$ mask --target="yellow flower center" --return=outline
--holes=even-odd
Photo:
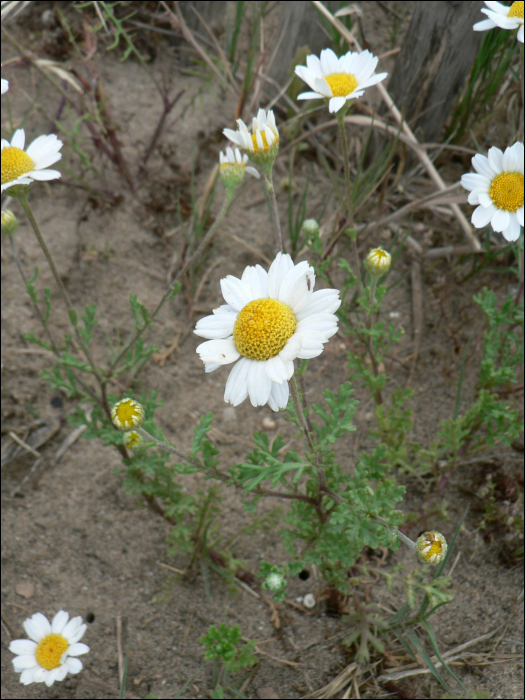
[[[496,176],[492,181],[489,190],[489,195],[496,207],[499,209],[510,212],[515,212],[524,205],[524,175],[516,172],[505,172]]]
[[[263,143],[263,151],[266,152],[270,149],[269,148],[265,132],[264,131],[260,131]],[[260,151],[259,147],[257,142],[256,133],[251,134],[252,143],[254,148],[255,153],[259,153]],[[275,136],[277,142],[279,141],[279,137]]]
[[[238,351],[244,356],[250,359],[261,361],[267,360],[275,356],[280,352],[294,332],[297,322],[290,308],[282,302],[268,298],[253,301],[246,305],[238,314],[233,331],[233,338]]]
[[[325,79],[331,89],[333,97],[345,97],[353,92],[358,86],[357,80],[353,74],[339,73],[335,73],[325,77]]]
[[[140,403],[132,399],[123,399],[113,407],[112,412],[113,421],[118,428],[123,429],[129,429],[140,426],[144,417],[144,410]]]
[[[510,8],[508,16],[509,18],[516,17],[524,21],[524,0],[520,0],[513,3]]]
[[[62,635],[56,634],[49,634],[40,641],[36,650],[36,659],[42,668],[49,670],[55,669],[61,665],[61,659],[64,653],[69,647],[69,643]]]
[[[1,150],[1,185],[14,181],[19,177],[34,170],[35,164],[33,160],[22,150],[15,147],[9,146]]]

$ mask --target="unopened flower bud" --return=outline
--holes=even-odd
[[[145,414],[143,406],[138,402],[130,398],[126,398],[118,402],[111,410],[111,415],[114,425],[121,430],[129,430],[133,428],[138,428],[143,423]]]
[[[136,431],[129,431],[124,434],[123,439],[124,444],[126,448],[131,449],[137,449],[144,441],[141,435]]]
[[[319,227],[318,222],[314,219],[308,219],[303,222],[302,229],[307,236],[316,236],[319,232]]]
[[[266,580],[266,584],[267,588],[273,591],[277,591],[281,589],[285,584],[284,577],[280,573],[276,572],[272,572],[267,576]]]
[[[7,210],[2,212],[1,219],[1,227],[2,233],[7,234],[11,238],[18,226],[18,222],[14,214],[11,210]]]
[[[370,250],[364,262],[364,266],[370,275],[377,278],[383,276],[389,271],[391,263],[391,255],[381,247],[378,247]]]
[[[436,531],[430,531],[422,534],[416,541],[416,550],[419,561],[430,564],[436,565],[443,561],[448,548],[445,537],[440,533]]]

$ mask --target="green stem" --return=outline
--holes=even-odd
[[[375,292],[377,286],[377,282],[379,278],[373,275],[369,290],[370,298],[370,304],[374,306],[375,306],[376,303]],[[372,316],[372,311],[371,314]]]
[[[358,282],[359,294],[362,295],[362,286],[360,270],[360,263],[356,239],[354,217],[352,199],[352,188],[350,179],[348,147],[347,142],[344,119],[347,109],[343,108],[337,112],[337,118],[342,146],[344,167],[346,190],[347,215],[350,228],[354,230],[354,235],[352,235],[352,245],[354,260],[356,267],[356,277]]]
[[[273,227],[274,229],[276,254],[283,251],[282,234],[274,187],[273,182],[273,176],[270,168],[268,174],[264,173],[264,181],[269,195],[271,210]]]
[[[102,384],[102,380],[99,372],[95,365],[88,347],[78,328],[76,320],[78,317],[63,283],[59,275],[53,259],[33,215],[28,202],[27,196],[21,196],[19,200],[29,220],[38,241],[43,251],[55,279],[64,302],[68,310],[70,321],[75,333],[80,346],[96,378]]]
[[[309,431],[303,411],[299,394],[296,379],[294,374],[289,381],[290,392],[295,411],[308,444],[312,452],[315,452],[315,449],[310,431]]]
[[[175,275],[170,285],[149,319],[150,323],[143,325],[128,342],[111,365],[108,371],[108,378],[111,376],[113,371],[128,351],[142,335],[146,329],[156,317],[172,294],[174,288],[180,279],[198,260],[212,239],[225,216],[231,203],[232,193],[226,196],[219,214],[195,251],[180,270]]]

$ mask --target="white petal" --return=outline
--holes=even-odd
[[[235,364],[230,373],[226,382],[224,398],[225,402],[230,403],[235,406],[243,402],[246,398],[248,394],[247,381],[248,372],[252,361],[243,357]]]
[[[279,291],[281,283],[285,276],[294,266],[292,258],[287,254],[278,253],[276,257],[269,268],[267,282],[268,295],[270,298],[277,299],[279,298]]]
[[[77,642],[78,643],[71,644],[68,650],[68,656],[74,657],[82,655],[87,653],[91,650],[86,644]]]
[[[196,350],[203,362],[223,365],[232,363],[239,358],[240,354],[235,345],[232,337],[224,340],[209,340],[199,345]]]
[[[239,132],[229,129],[224,129],[223,134],[232,142],[238,145],[239,146],[243,147],[244,143]]]
[[[496,147],[491,147],[488,152],[488,162],[495,174],[501,173],[503,168],[503,154],[501,150]]]
[[[206,316],[198,321],[193,332],[198,336],[209,339],[223,339],[232,335],[237,315],[236,311],[235,314],[229,313],[222,313],[215,315]]]
[[[518,27],[518,23],[516,18],[511,18],[505,17],[501,15],[495,14],[491,14],[490,19],[499,27],[505,29],[514,29]]]
[[[477,228],[482,228],[488,224],[491,220],[493,215],[496,211],[496,208],[493,204],[491,207],[486,208],[482,206],[478,206],[475,210],[472,215],[471,221],[473,225]]]
[[[321,340],[317,340],[310,338],[303,338],[303,343],[300,351],[298,355],[299,359],[310,359],[314,358],[318,356],[323,352],[324,346]]]
[[[524,25],[522,24],[519,29],[518,31],[517,38],[519,42],[524,43]]]
[[[323,75],[328,75],[339,72],[339,61],[335,53],[330,49],[325,49],[321,51],[320,58],[320,62]]]
[[[258,179],[260,178],[260,174],[254,167],[250,166],[246,166],[246,172],[247,172],[253,176]]]
[[[305,260],[292,268],[285,276],[282,281],[279,290],[278,300],[289,306],[293,312],[301,310],[308,302],[313,292],[313,288],[315,281],[315,275],[313,269]]]
[[[517,210],[516,214],[518,222],[523,228],[524,224],[524,207],[522,206]]]
[[[513,169],[522,174],[524,173],[524,144],[520,142],[517,142],[508,150],[513,152],[513,158],[515,165]]]
[[[332,97],[329,102],[329,113],[336,113],[345,105],[346,101],[346,97]]]
[[[308,55],[306,61],[308,70],[315,74],[315,76],[322,77],[323,75],[320,59],[314,55]]]
[[[488,8],[494,12],[503,16],[507,16],[509,12],[510,6],[505,6],[495,0],[485,0],[485,4]]]
[[[51,633],[51,625],[46,617],[40,613],[36,613],[31,618],[24,621],[23,626],[30,639],[38,643],[47,635]]]
[[[211,373],[223,365],[216,363],[208,363],[204,362],[205,368],[205,373]]]
[[[485,207],[489,207],[494,204],[490,196],[487,192],[481,192],[477,191],[479,192],[477,199],[479,200],[476,202],[471,202],[469,196],[469,203],[475,204],[478,203]],[[473,194],[475,193],[470,193]]]
[[[37,643],[31,640],[27,640],[14,640],[10,643],[9,647],[9,651],[15,654],[22,655],[28,655],[35,654],[37,646]]]
[[[212,310],[214,315],[227,314],[232,314],[236,317],[238,313],[234,308],[227,304],[225,304],[218,307],[217,307]]]
[[[253,301],[249,287],[232,275],[229,275],[220,281],[222,294],[226,302],[237,311],[239,311],[251,301]]]
[[[87,627],[82,625],[82,616],[78,616],[73,618],[66,624],[61,633],[68,641],[70,644],[77,640],[75,638],[80,629],[84,626],[84,632]]]
[[[28,654],[26,655],[21,655],[17,656],[12,659],[13,666],[15,671],[19,672],[27,668],[31,668],[38,664],[35,654]]]
[[[490,166],[487,158],[481,154],[476,154],[472,159],[472,164],[474,168],[478,173],[483,175],[488,178],[489,182],[493,179],[495,174]]]
[[[460,182],[463,187],[468,190],[484,188],[487,193],[490,186],[490,180],[482,174],[472,173],[469,173],[462,175]]]
[[[61,173],[55,170],[51,170],[36,170],[29,173],[27,175],[38,181],[46,181],[54,179],[58,179],[61,178]]]
[[[246,267],[242,277],[242,281],[249,289],[253,300],[257,299],[266,298],[268,297],[268,284],[267,286],[268,273],[259,265]]]
[[[509,212],[503,210],[497,209],[492,218],[491,223],[493,230],[497,232],[501,232],[508,228],[510,220]]]
[[[515,241],[519,239],[520,233],[520,225],[515,214],[510,212],[509,219],[509,224],[506,229],[503,230],[502,233],[505,239],[509,241]]]
[[[302,337],[296,333],[294,333],[280,352],[279,355],[285,362],[295,359],[297,357],[302,345]]]
[[[503,170],[507,172],[512,172],[517,170],[517,160],[515,157],[515,151],[510,147],[505,149],[503,156]]]
[[[313,89],[315,84],[316,77],[322,77],[322,74],[314,72],[303,66],[297,66],[295,69],[295,74],[299,77],[305,82]]]
[[[319,99],[323,98],[323,95],[316,92],[306,92],[299,94],[297,97],[298,100],[303,99],[301,100]]]
[[[68,657],[66,660],[64,665],[67,667],[67,671],[72,674],[77,674],[82,670],[83,666],[82,661],[75,657]]]
[[[490,19],[485,19],[473,25],[473,30],[476,31],[484,31],[489,30],[495,27],[496,26],[494,22]]]
[[[320,313],[311,315],[299,322],[296,328],[296,332],[301,334],[304,337],[311,337],[322,340],[325,343],[337,330],[337,324],[338,320],[336,315]]]
[[[248,373],[247,381],[248,389],[248,394],[251,402],[254,407],[262,406],[267,403],[271,390],[272,383],[265,371],[265,361],[252,361]]]
[[[364,81],[359,83],[358,88],[363,89],[375,85],[384,80],[388,75],[388,73],[382,73],[373,75]]]
[[[265,151],[265,147],[264,142],[262,138],[262,134],[260,130],[255,132],[256,137],[256,141],[259,152],[263,152]]]
[[[265,362],[265,371],[270,380],[279,384],[281,384],[285,381],[289,380],[293,374],[294,370],[294,367],[292,359],[286,362],[278,355],[272,358],[271,358]]]
[[[339,307],[341,303],[338,290],[330,289],[323,289],[313,293],[308,302],[308,304],[295,314],[296,319],[298,322],[314,314],[321,313],[326,313],[333,314]]]
[[[68,622],[69,618],[69,613],[62,610],[54,615],[51,625],[53,634],[62,634],[65,627]]]
[[[45,684],[47,687],[51,687],[55,681],[59,680],[63,680],[67,674],[67,666],[65,669],[65,674],[63,668],[64,667],[60,666],[53,669],[48,672],[45,678]],[[59,677],[62,676],[62,678]]]
[[[19,679],[21,684],[26,685],[31,684],[35,682],[39,682],[35,679],[35,675],[41,670],[45,670],[37,666],[30,669],[25,669],[23,670]]]
[[[23,129],[17,129],[14,134],[11,141],[11,146],[24,150],[25,140],[25,133]]]
[[[278,384],[273,381],[270,395],[268,399],[268,404],[273,411],[277,411],[286,408],[289,397],[289,387],[288,382],[283,382],[283,384]]]
[[[325,97],[328,98],[332,97],[332,92],[330,86],[324,78],[316,78],[314,84],[313,89]]]

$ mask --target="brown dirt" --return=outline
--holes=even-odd
[[[276,631],[269,606],[240,588],[231,590],[222,578],[211,572],[211,599],[207,598],[201,575],[185,581],[160,565],[186,568],[188,556],[167,557],[169,525],[123,490],[120,455],[98,441],[78,440],[57,463],[54,452],[72,430],[65,418],[78,405],[51,391],[39,374],[51,366],[48,354],[27,343],[22,334],[41,331],[6,240],[2,236],[2,418],[7,429],[29,425],[35,417],[60,422],[60,430],[41,449],[44,460],[19,490],[35,459],[23,456],[9,463],[3,471],[2,648],[2,698],[93,698],[114,697],[90,682],[93,678],[118,689],[117,621],[121,619],[129,645],[128,690],[138,697],[174,698],[191,678],[183,697],[208,697],[212,670],[197,639],[214,623],[240,624],[244,637],[258,640],[265,654],[245,695],[255,698],[259,687],[272,686],[280,697],[298,697],[325,686],[353,660],[336,639],[346,628],[341,618],[328,615],[324,607],[309,615],[285,604],[279,611],[281,630]],[[91,186],[106,186],[124,195],[123,202],[111,208],[62,183],[37,184],[31,196],[32,206],[76,308],[96,302],[99,321],[94,353],[100,363],[107,358],[107,339],[131,332],[128,294],[135,294],[151,309],[164,291],[168,270],[183,241],[174,206],[179,189],[186,191],[193,158],[197,158],[196,194],[200,194],[224,144],[219,132],[231,123],[235,105],[215,87],[210,91],[200,79],[177,74],[174,89],[187,88],[148,167],[147,179],[134,197],[110,167],[85,143],[101,173],[85,175]],[[420,517],[408,534],[415,539],[421,530],[436,527],[450,538],[467,504],[472,507],[457,543],[458,562],[451,577],[455,600],[431,619],[443,652],[500,626],[498,650],[488,664],[454,668],[470,691],[484,692],[486,697],[523,698],[522,660],[503,658],[523,648],[522,568],[504,563],[505,534],[486,540],[478,528],[481,518],[480,502],[473,494],[489,467],[516,475],[521,466],[516,452],[497,449],[478,463],[456,470],[441,492],[429,495],[418,479],[399,475],[408,490],[402,508]],[[441,421],[452,416],[463,347],[482,321],[471,297],[487,285],[501,298],[515,288],[514,277],[482,271],[461,285],[471,263],[442,260],[423,269],[425,329],[419,360],[413,379],[414,438],[429,445]],[[262,429],[265,416],[277,420],[277,431],[294,441],[294,430],[266,407],[254,410],[247,402],[233,410],[222,401],[227,370],[205,375],[195,350],[199,339],[192,334],[163,366],[148,362],[136,390],[157,390],[164,404],[155,417],[171,441],[187,447],[198,417],[211,410],[223,435],[218,439],[223,464],[238,462],[245,454],[253,431]],[[223,225],[203,272],[216,261],[190,319],[187,304],[180,298],[164,311],[149,336],[166,350],[178,335],[220,302],[219,279],[227,274],[240,275],[245,266],[272,258],[272,233],[260,185],[253,179]],[[38,610],[51,617],[59,609],[94,617],[83,640],[91,647],[83,672],[49,689],[39,685],[21,686],[12,670],[9,642],[23,635],[21,621]],[[137,64],[106,53],[99,64],[115,122],[121,125],[125,156],[135,164],[158,118],[160,108],[157,93]],[[39,288],[51,286],[53,307],[49,330],[59,338],[67,329],[67,320],[47,264],[17,203],[10,203],[21,223],[14,239],[25,273],[40,267]],[[384,301],[385,318],[392,312],[405,331],[397,357],[408,358],[413,350],[409,251],[399,258],[392,281],[401,280]],[[337,335],[322,356],[311,362],[308,374],[309,400],[318,402],[323,388],[336,390],[344,373],[348,341]],[[259,535],[240,534],[231,550],[254,575],[261,561],[285,562],[277,527]],[[342,464],[351,464],[370,443],[372,402],[357,384],[356,395],[361,401],[356,417],[357,432],[343,440],[339,448]],[[319,165],[298,158],[296,204],[308,175],[311,193],[306,216],[318,215],[330,184]],[[238,494],[223,488],[221,531],[226,541],[250,522]],[[375,53],[390,49],[383,11],[375,3],[365,2],[364,29]],[[397,682],[408,697],[442,697],[442,689],[425,674]],[[452,219],[433,227],[433,246],[463,242],[458,226]],[[13,71],[11,104],[22,110],[22,90],[34,90],[29,69]],[[370,587],[370,598],[390,610],[404,602],[403,591],[388,592],[382,582]],[[474,389],[480,354],[478,348],[466,370],[461,409],[465,409]],[[308,581],[292,580],[288,599],[323,590],[313,571]],[[388,392],[408,381],[406,369],[392,362]],[[406,550],[386,554],[388,568],[403,561],[407,573],[415,564]],[[33,112],[26,125],[31,137],[41,132],[48,120]],[[363,697],[387,697],[387,690],[370,682],[360,688]],[[207,486],[201,477],[178,477],[187,492]],[[55,96],[39,95],[45,116],[56,112]],[[287,177],[287,157],[277,162],[275,182]],[[446,507],[447,516],[439,522],[423,512]],[[278,196],[282,219],[287,222],[287,193]],[[70,157],[66,149],[60,166],[66,181]],[[24,582],[35,589],[27,599],[17,593]],[[239,246],[229,234],[244,239],[258,254]],[[259,515],[283,503],[262,501]],[[2,116],[3,135],[10,129],[6,114]],[[422,230],[428,234],[432,219],[426,218]],[[450,183],[463,172],[456,164]],[[115,384],[111,390],[117,394],[127,387]],[[11,25],[21,37],[23,23]],[[401,11],[405,3],[388,3]],[[187,106],[201,89],[193,107]]]

